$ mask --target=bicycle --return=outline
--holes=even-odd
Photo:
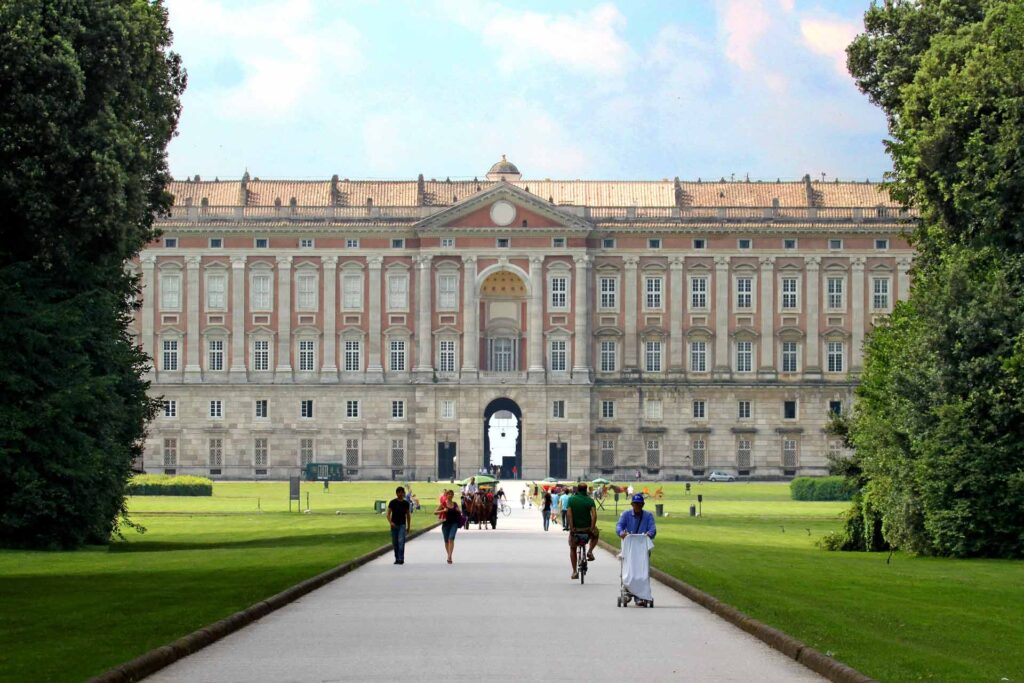
[[[512,510],[511,506],[504,501],[500,501],[499,504],[498,510],[502,515],[506,517],[510,516]]]
[[[576,551],[577,555],[577,569],[581,585],[585,584],[585,576],[588,568],[587,549],[589,541],[589,534],[584,532],[573,532],[577,543]]]

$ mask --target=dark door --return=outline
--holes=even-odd
[[[568,443],[549,443],[549,476],[558,479],[566,479],[568,476],[568,459],[567,457]]]
[[[442,480],[446,479],[450,480],[454,479],[455,473],[455,461],[457,444],[453,442],[438,442],[437,447],[437,464],[438,480]]]

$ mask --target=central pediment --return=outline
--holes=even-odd
[[[464,230],[511,231],[520,232],[538,230],[556,230],[563,233],[587,233],[593,228],[592,224],[577,216],[567,212],[527,191],[507,183],[500,183],[495,186],[481,191],[442,211],[417,223],[416,228],[421,234],[439,231]]]

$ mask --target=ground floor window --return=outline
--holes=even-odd
[[[703,469],[706,465],[706,441],[702,438],[696,438],[692,441],[691,448],[691,455],[692,465],[694,469]]]
[[[752,444],[749,439],[739,439],[737,442],[737,467],[741,470],[748,470],[751,466],[751,458]]]
[[[404,467],[405,463],[405,438],[391,438],[391,461],[392,467]]]
[[[300,456],[300,465],[304,466],[313,462],[315,453],[314,450],[314,439],[310,438],[304,438],[300,440],[299,452]]]
[[[360,440],[357,438],[347,438],[345,442],[345,462],[348,467],[358,467],[359,463],[360,449]]]
[[[209,467],[221,467],[223,464],[223,438],[209,438]]]
[[[163,441],[163,463],[165,467],[175,467],[177,464],[177,447],[178,445],[177,438],[165,438]]]
[[[798,447],[797,439],[783,439],[783,467],[787,469],[793,469],[797,467]]]
[[[258,438],[254,440],[254,466],[260,468],[265,468],[268,464],[268,438]]]
[[[615,443],[614,439],[602,439],[600,451],[601,459],[601,466],[608,468],[614,467],[615,461]]]
[[[656,439],[648,439],[646,442],[646,459],[648,468],[660,468],[660,455],[661,451],[660,446],[660,441]]]

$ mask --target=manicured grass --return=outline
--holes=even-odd
[[[130,501],[134,519],[149,529],[143,536],[128,530],[126,541],[75,552],[36,552],[0,551],[0,681],[82,680],[258,602],[298,582],[390,542],[386,523],[372,511],[373,500],[393,498],[394,483],[334,484],[326,495],[320,485],[303,485],[302,506],[308,489],[313,514],[288,513],[287,483],[241,484],[217,483],[213,497],[135,497]],[[423,506],[433,509],[441,485],[414,485]],[[432,523],[432,516],[418,512],[413,519],[413,529]]]
[[[849,504],[788,501],[788,487],[775,484],[700,484],[687,498],[681,484],[664,486],[666,518],[659,518],[653,565],[881,681],[1024,681],[1024,563],[1018,561],[962,560],[915,558],[897,552],[887,564],[888,553],[832,553],[817,549],[813,542],[839,525],[838,516]],[[703,518],[690,518],[687,511],[699,492],[704,495]],[[601,527],[612,526],[614,514],[605,511]]]

